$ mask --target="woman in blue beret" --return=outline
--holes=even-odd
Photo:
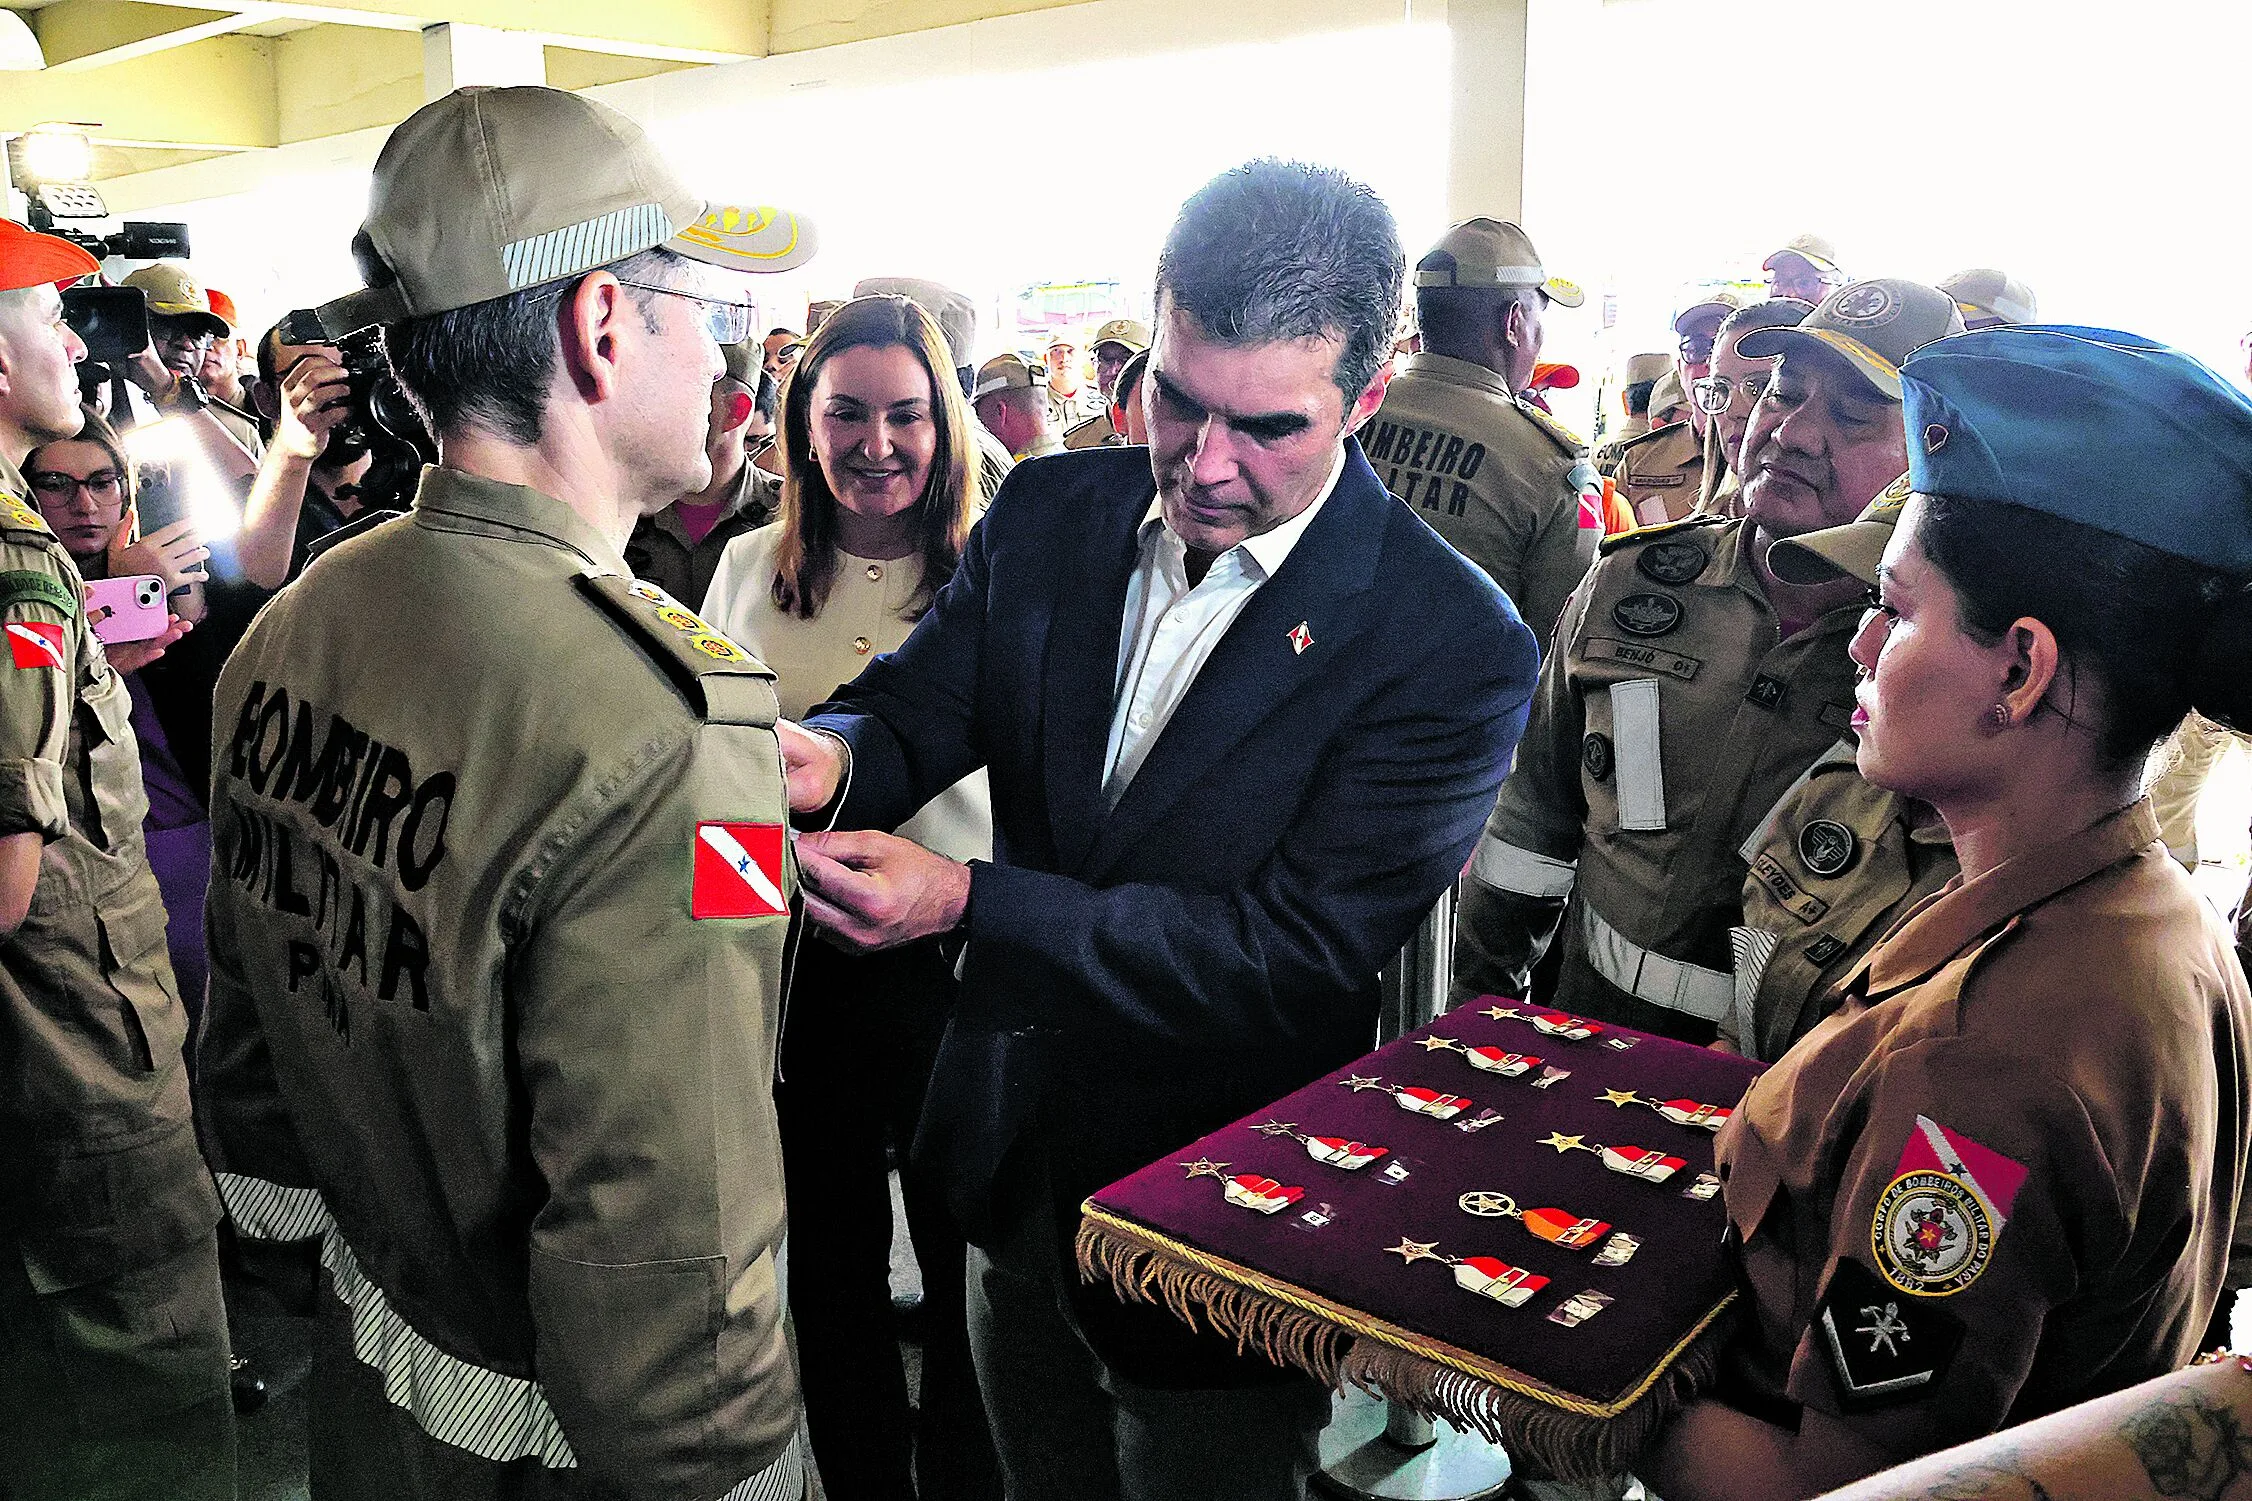
[[[1963,874],[1909,912],[1842,985],[1843,1004],[1754,1085],[1717,1144],[1731,1234],[1741,1242],[1746,1316],[1715,1393],[1682,1413],[1643,1469],[1666,1500],[1810,1496],[1879,1469],[2160,1375],[2190,1358],[2223,1294],[2252,1121],[2252,1005],[2228,935],[2163,847],[2141,785],[2146,758],[2192,708],[2236,729],[2252,724],[2252,404],[2194,360],[2132,336],[2084,328],[2002,328],[1942,340],[1912,355],[1902,371],[1912,487],[1852,654],[1858,666],[1858,766],[1869,782],[1930,803],[1945,819]]]

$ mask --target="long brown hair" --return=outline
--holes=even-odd
[[[28,452],[21,467],[28,481],[39,456],[45,449],[61,442],[87,443],[99,447],[106,453],[119,476],[121,499],[121,517],[118,531],[112,538],[121,537],[128,543],[139,540],[141,532],[137,509],[137,469],[117,431],[91,407],[81,406],[82,428],[73,438],[53,440]]]
[[[918,619],[953,573],[968,537],[974,496],[967,411],[940,327],[922,307],[904,297],[877,295],[847,301],[824,320],[784,380],[779,437],[785,460],[772,594],[777,604],[807,620],[816,617],[824,605],[838,568],[837,504],[812,449],[810,402],[822,368],[835,354],[852,347],[904,347],[914,352],[930,383],[936,446],[924,491],[916,505],[922,581],[902,618]]]

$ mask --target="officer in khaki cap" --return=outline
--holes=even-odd
[[[77,435],[81,419],[74,365],[87,351],[61,318],[59,288],[98,268],[78,246],[0,220],[0,637],[0,1039],[0,1496],[232,1501],[236,1440],[215,1231],[220,1209],[196,1146],[183,1048],[189,1026],[167,955],[165,909],[143,845],[144,788],[124,671],[144,665],[182,629],[108,655],[91,630],[77,567],[31,501],[17,467],[35,446]]]
[[[1661,353],[1647,352],[1630,356],[1622,370],[1617,389],[1624,420],[1595,450],[1592,459],[1600,474],[1611,474],[1619,449],[1651,430],[1655,391],[1659,380],[1670,372],[1671,358]]]
[[[1784,797],[1744,849],[1750,865],[1744,881],[1742,923],[1730,933],[1735,977],[1734,1007],[1719,1023],[1720,1039],[1747,1056],[1771,1063],[1839,1004],[1834,989],[1907,910],[1942,888],[1960,869],[1947,829],[1927,803],[1867,783],[1857,770],[1855,741],[1848,733],[1824,753]],[[1842,577],[1874,590],[1884,549],[1912,490],[1903,474],[1853,523],[1778,541],[1768,552],[1769,567],[1776,577],[1794,585],[1817,586]]]
[[[269,606],[228,661],[215,694],[210,1000],[201,1061],[208,1144],[224,1202],[251,1256],[320,1268],[310,1456],[313,1492],[330,1497],[800,1497],[806,1485],[797,1388],[775,1276],[785,1217],[771,1083],[795,881],[770,671],[660,589],[632,578],[620,553],[635,521],[707,482],[707,401],[726,345],[750,337],[751,303],[725,271],[787,270],[813,253],[811,227],[787,211],[705,205],[629,119],[581,95],[529,87],[456,91],[412,114],[379,154],[357,255],[370,286],[320,310],[332,333],[381,321],[390,361],[439,440],[409,517],[347,535]]]
[[[1543,342],[1542,315],[1551,303],[1575,309],[1584,302],[1580,288],[1547,273],[1528,237],[1514,224],[1479,217],[1452,227],[1417,263],[1412,274],[1422,349],[1400,357],[1382,406],[1364,434],[1365,455],[1388,490],[1496,581],[1537,635],[1545,639],[1603,536],[1601,484],[1579,439],[1525,398]]]
[[[1014,354],[1001,354],[980,365],[971,393],[973,408],[981,425],[1005,446],[1016,461],[1063,451],[1049,420],[1050,401],[1043,371]]]
[[[2028,285],[1997,268],[1975,268],[1951,274],[1937,285],[1956,301],[1968,332],[2001,325],[2021,325],[2039,322],[2037,299]]]
[[[1813,304],[1819,304],[1850,280],[1838,261],[1836,249],[1825,237],[1809,233],[1798,234],[1762,262],[1769,298],[1789,298]]]
[[[1705,483],[1705,417],[1693,400],[1694,385],[1708,373],[1720,324],[1741,305],[1738,298],[1726,291],[1711,291],[1684,306],[1672,321],[1678,343],[1672,367],[1652,393],[1650,433],[1620,447],[1610,473],[1620,494],[1644,526],[1681,520],[1695,511]],[[1666,420],[1678,397],[1680,421]]]
[[[1746,433],[1742,519],[1703,517],[1612,538],[1567,612],[1543,667],[1528,729],[1471,868],[1456,943],[1457,995],[1527,996],[1531,970],[1562,920],[1564,949],[1556,1006],[1686,1040],[1709,1043],[1736,1006],[1730,931],[1741,925],[1745,864],[1783,795],[1850,729],[1854,672],[1846,651],[1866,594],[1850,576],[1802,586],[1769,572],[1766,552],[1777,540],[1854,520],[1906,466],[1898,367],[1915,348],[1961,328],[1952,301],[1933,288],[1899,280],[1849,286],[1795,327],[1757,329],[1738,344],[1748,358],[1783,355]]]
[[[1127,363],[1150,347],[1151,333],[1147,325],[1133,319],[1115,318],[1099,326],[1090,342],[1097,384],[1105,410],[1064,430],[1062,444],[1069,450],[1109,446],[1122,446],[1126,441],[1113,424],[1110,408],[1116,404],[1117,382]]]

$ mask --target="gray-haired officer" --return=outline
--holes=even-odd
[[[1842,736],[1781,800],[1744,849],[1750,867],[1744,882],[1742,922],[1731,934],[1736,1005],[1719,1026],[1721,1040],[1745,1055],[1772,1063],[1843,1000],[1834,989],[1909,908],[1941,889],[1961,869],[1947,830],[1930,805],[1866,782],[1857,769],[1855,741]],[[1878,564],[1912,488],[1903,474],[1855,522],[1778,541],[1768,552],[1769,569],[1793,585],[1818,586],[1843,577],[1872,590],[1878,585]]]
[[[76,436],[82,422],[74,364],[86,350],[62,319],[58,288],[98,269],[80,247],[0,220],[0,629],[0,993],[0,1497],[217,1501],[235,1496],[235,1431],[215,1229],[221,1211],[196,1144],[183,1051],[189,1025],[166,951],[166,912],[142,842],[147,803],[127,687],[92,631],[73,559],[32,503],[16,467],[36,445]]]
[[[228,1213],[260,1263],[320,1264],[309,1453],[313,1494],[341,1498],[800,1497],[806,1485],[797,1387],[775,1278],[785,1214],[771,1086],[794,889],[771,672],[681,604],[629,574],[620,552],[635,521],[707,482],[706,400],[728,344],[751,334],[751,303],[726,271],[787,270],[813,253],[812,227],[781,210],[706,207],[627,117],[574,93],[531,87],[456,91],[409,116],[380,152],[357,255],[372,285],[320,310],[331,329],[383,324],[389,360],[440,442],[408,517],[346,537],[269,605],[228,661],[215,693],[210,999],[201,1062],[209,1145]]]
[[[1550,304],[1576,309],[1584,300],[1579,287],[1547,273],[1528,237],[1514,224],[1479,217],[1453,227],[1418,261],[1412,274],[1422,350],[1399,357],[1382,406],[1364,436],[1368,460],[1387,489],[1504,589],[1535,633],[1545,639],[1591,562],[1603,531],[1600,481],[1579,439],[1522,396],[1542,349],[1542,315]]]
[[[1917,346],[1962,329],[1952,301],[1932,287],[1879,280],[1844,289],[1797,327],[1761,329],[1740,344],[1747,359],[1783,355],[1746,433],[1743,519],[1702,518],[1612,538],[1564,617],[1542,671],[1529,728],[1472,865],[1456,941],[1457,996],[1527,996],[1532,969],[1563,919],[1565,941],[1557,1007],[1698,1042],[1710,1041],[1736,1004],[1729,931],[1740,925],[1746,853],[1784,793],[1851,727],[1853,668],[1844,648],[1860,617],[1864,589],[1852,579],[1799,587],[1768,573],[1765,553],[1776,540],[1852,520],[1906,467],[1898,367]]]
[[[2024,282],[1996,268],[1975,268],[1953,273],[1937,285],[1956,300],[1968,332],[1996,326],[2030,324],[2040,322],[2036,296]]]

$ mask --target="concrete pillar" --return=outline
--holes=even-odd
[[[459,87],[474,85],[502,86],[545,83],[544,43],[538,35],[463,23],[440,23],[422,29],[425,102],[437,100]]]
[[[1447,20],[1451,36],[1448,218],[1454,223],[1477,215],[1519,221],[1524,191],[1528,14],[1530,0],[1447,0]]]

